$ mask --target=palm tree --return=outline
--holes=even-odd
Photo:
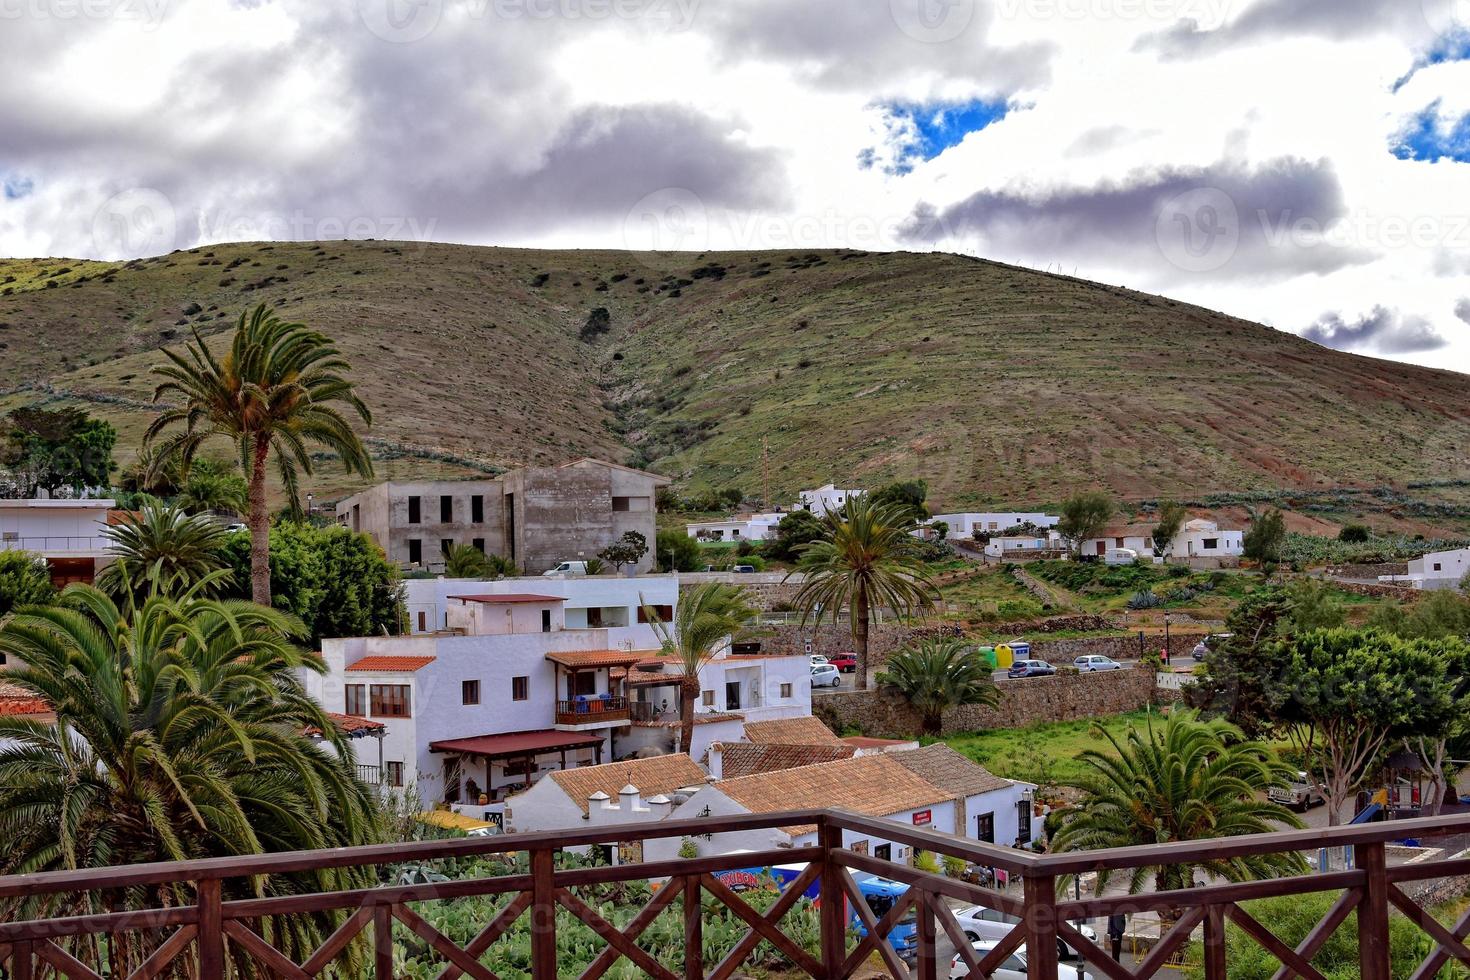
[[[229,352],[217,359],[197,331],[183,354],[164,349],[171,363],[153,370],[165,380],[155,389],[155,402],[172,393],[183,401],[165,410],[147,429],[144,442],[150,444],[173,426],[183,426],[163,440],[152,457],[160,464],[174,458],[187,465],[207,441],[222,436],[235,444],[248,486],[248,522],[251,534],[251,589],[253,601],[270,606],[269,519],[266,497],[267,466],[273,453],[278,475],[294,508],[298,502],[299,475],[314,472],[308,443],[316,443],[337,454],[349,472],[371,477],[372,465],[366,449],[342,413],[331,403],[344,403],[369,425],[372,415],[343,374],[349,366],[326,336],[299,323],[284,322],[264,305],[240,316]]]
[[[1051,841],[1053,851],[1075,851],[1229,837],[1303,826],[1298,818],[1284,807],[1260,798],[1273,785],[1285,785],[1295,773],[1275,757],[1264,743],[1245,740],[1239,729],[1221,719],[1203,721],[1190,711],[1174,711],[1159,730],[1151,721],[1141,730],[1131,725],[1122,741],[1104,732],[1113,752],[1089,749],[1077,756],[1086,768],[1085,776],[1062,783],[1083,792],[1080,803],[1060,811],[1059,826]],[[1231,859],[1142,866],[1132,871],[1128,886],[1136,894],[1152,876],[1156,891],[1191,887],[1198,872],[1235,882],[1302,872],[1305,866],[1297,854],[1245,856]],[[1108,871],[1099,875],[1098,891],[1107,885]]]
[[[24,608],[0,630],[0,651],[21,661],[6,680],[45,699],[54,709],[55,722],[0,716],[0,875],[372,843],[381,838],[378,811],[368,789],[355,779],[351,751],[297,677],[298,670],[324,670],[320,660],[302,653],[290,640],[303,632],[300,623],[283,613],[239,600],[151,596],[127,616],[103,593],[89,586],[71,586],[57,606]],[[188,904],[192,900],[181,885],[167,884],[111,893],[21,897],[0,901],[0,918],[6,921]],[[226,884],[235,899],[370,885],[370,877],[356,871],[327,871]],[[104,952],[79,939],[70,952],[86,960],[108,960],[108,975],[125,975],[148,954],[146,934],[136,933]],[[326,917],[298,916],[279,920],[269,938],[280,948],[304,953],[317,945],[333,923]],[[331,750],[305,737],[307,728],[321,731]]]
[[[218,523],[203,515],[190,516],[183,509],[149,501],[140,512],[125,513],[119,523],[105,529],[103,533],[110,541],[114,559],[97,577],[96,586],[131,609],[151,589],[166,595],[183,594],[203,583],[228,563],[223,551],[226,533]]]
[[[856,687],[867,687],[870,613],[875,606],[887,606],[901,616],[925,612],[932,608],[934,589],[924,572],[922,562],[910,552],[911,533],[916,526],[911,513],[899,507],[873,504],[866,495],[850,495],[842,508],[823,515],[824,537],[802,547],[798,568],[806,576],[794,602],[804,610],[804,618],[814,617],[819,623],[825,616],[835,621],[843,607],[850,607],[851,630],[856,650]]]
[[[950,708],[963,705],[980,705],[993,706],[998,703],[999,695],[989,664],[980,658],[970,643],[960,638],[927,638],[915,646],[905,648],[889,658],[886,671],[877,674],[878,687],[896,692],[920,713],[922,734],[936,736],[941,732],[943,713]]]
[[[244,514],[248,508],[248,490],[244,480],[233,469],[232,465],[227,467],[202,458],[189,467],[173,501],[175,505],[191,513],[214,513],[234,515]]]
[[[499,555],[489,554],[471,545],[459,545],[451,548],[446,558],[445,567],[445,577],[452,578],[481,579],[485,580],[501,578],[514,573],[515,569],[514,563]]]
[[[644,603],[645,613],[659,638],[664,654],[673,658],[680,669],[680,750],[692,753],[695,702],[701,691],[699,673],[727,641],[743,633],[756,611],[748,602],[744,589],[721,583],[704,583],[681,595],[671,624],[664,623],[653,608]]]

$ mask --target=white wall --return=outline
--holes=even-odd
[[[1034,791],[1034,787],[1024,783],[1015,783],[1009,787],[967,797],[965,804],[965,825],[960,831],[960,835],[978,841],[977,816],[989,812],[994,814],[994,844],[1003,847],[1012,846],[1019,836],[1020,821],[1018,807],[1028,791]],[[1033,816],[1030,835],[1027,844],[1042,837],[1042,823],[1044,818]]]
[[[1408,578],[1415,581],[1415,587],[1432,589],[1454,587],[1470,569],[1470,548],[1451,551],[1434,552],[1408,562]]]
[[[1054,527],[1058,522],[1059,517],[1037,512],[967,512],[936,515],[931,518],[931,522],[942,521],[948,525],[950,537],[971,537],[976,530],[990,533],[1001,531],[1028,522],[1044,528]]]
[[[103,536],[108,511],[116,506],[115,501],[108,499],[66,500],[27,500],[0,500],[0,551],[17,550],[31,551],[51,558],[74,557],[103,557],[109,553],[109,540]]]
[[[544,577],[509,578],[491,581],[459,579],[411,579],[404,582],[411,630],[418,632],[418,612],[425,612],[426,632],[444,628],[448,597],[456,595],[526,593],[559,596],[565,599],[563,608],[569,627],[577,620],[577,610],[618,607],[626,610],[625,620],[630,629],[642,630],[647,639],[638,641],[638,648],[656,648],[659,644],[651,627],[637,625],[637,610],[642,603],[673,606],[677,604],[678,580],[675,575],[644,575],[631,578],[624,576]]]

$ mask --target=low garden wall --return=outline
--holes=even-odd
[[[1140,657],[1140,634],[1136,633],[1114,636],[1037,640],[1032,642],[1032,656],[1059,665],[1067,664],[1083,655],[1104,655],[1116,660],[1134,660]],[[1169,636],[1168,645],[1171,659],[1189,656],[1195,646],[1208,634],[1201,632],[1188,632],[1172,631]],[[1157,653],[1165,646],[1163,634],[1144,634],[1141,651]]]
[[[1154,673],[1148,670],[1132,669],[1092,674],[1075,674],[999,681],[1000,699],[998,706],[961,706],[944,714],[942,733],[951,734],[975,730],[1020,728],[1034,724],[1077,720],[1139,710],[1152,701],[1155,684]],[[870,690],[839,692],[814,698],[813,711],[835,730],[854,728],[875,737],[911,737],[919,730],[918,718],[907,704],[895,696]]]
[[[794,655],[808,652],[805,645],[809,640],[812,644],[811,653],[827,655],[854,649],[849,626],[844,622],[839,624],[826,623],[819,626],[768,626],[758,636],[763,653],[779,655]],[[1032,641],[1032,656],[1059,665],[1068,664],[1082,655],[1103,655],[1118,660],[1134,660],[1140,657],[1140,645],[1137,632],[1112,636],[1042,639]],[[891,653],[918,638],[934,635],[964,635],[958,626],[938,625],[917,628],[893,623],[881,623],[870,626],[869,651],[872,664],[879,667]],[[1188,657],[1196,644],[1208,634],[1200,631],[1172,631],[1168,643],[1171,658]],[[1162,634],[1145,634],[1142,651],[1157,653],[1164,645]]]

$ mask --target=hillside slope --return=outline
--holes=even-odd
[[[0,412],[36,399],[80,403],[120,425],[125,463],[152,411],[149,368],[194,325],[219,336],[242,309],[264,301],[333,335],[351,361],[376,418],[371,434],[382,475],[466,474],[587,454],[646,463],[690,485],[737,486],[758,494],[762,440],[768,439],[773,494],[832,479],[869,484],[899,476],[924,476],[941,506],[1053,501],[1080,485],[1102,485],[1127,498],[1288,487],[1377,486],[1470,477],[1464,446],[1470,431],[1470,377],[1330,351],[1282,332],[1159,297],[953,255],[774,251],[685,255],[526,250],[374,242],[220,245],[124,264],[45,260],[0,261]],[[317,492],[330,497],[351,486],[326,467]],[[598,306],[609,311],[605,333],[585,329]]]

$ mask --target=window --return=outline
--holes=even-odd
[[[408,523],[413,524],[417,524],[421,523],[421,498],[418,496],[410,496],[408,499]]]
[[[645,513],[652,510],[650,498],[646,497],[615,496],[610,499],[612,512],[628,512]]]
[[[613,512],[628,512],[630,509],[630,498],[625,496],[613,496],[611,503],[611,508]]]
[[[403,762],[390,761],[385,763],[387,784],[392,787],[403,787]]]
[[[781,683],[779,689],[779,696],[784,699],[788,699],[792,697],[792,683]]]
[[[526,701],[529,697],[529,676],[514,676],[512,679],[512,697],[513,701]]]
[[[1202,539],[1202,547],[1206,550],[1216,550],[1218,543],[1217,539],[1212,538]]]
[[[411,705],[410,688],[406,685],[381,685],[375,684],[370,686],[371,712],[373,716],[384,717],[411,717]]]
[[[1122,549],[1125,545],[1125,539],[1122,537],[1115,537],[1115,546]]]
[[[714,706],[714,696],[715,692],[712,690],[706,690],[701,692],[701,700],[703,706],[712,707]]]
[[[419,632],[427,632],[427,617],[426,612],[421,610],[417,614],[417,628]]]
[[[478,524],[484,523],[484,499],[483,495],[471,495],[471,523]]]
[[[547,609],[541,610],[542,632],[547,633],[552,632],[552,615],[551,610]]]
[[[440,500],[440,523],[452,523],[453,519],[453,497],[450,495],[441,495]]]
[[[892,845],[888,843],[873,846],[873,857],[883,860],[892,860]],[[889,896],[864,896],[871,908],[876,901],[886,905],[882,914],[886,914],[892,907],[896,899]]]
[[[484,555],[486,552],[485,539],[481,538],[472,539],[472,546],[478,551]]]
[[[992,811],[977,815],[976,822],[977,839],[983,842],[995,843],[995,815]]]
[[[455,543],[453,539],[441,539],[441,552],[444,557],[448,557]]]
[[[601,607],[590,607],[586,609],[587,628],[602,628],[603,624],[603,611]]]
[[[1023,843],[1029,843],[1031,839],[1032,805],[1027,800],[1022,800],[1017,803],[1018,833],[1019,840]]]
[[[462,681],[462,704],[467,706],[480,704],[480,681],[477,679]]]
[[[409,563],[417,565],[422,563],[422,542],[418,539],[410,539],[408,542],[408,557]]]
[[[1437,572],[1442,570],[1442,566],[1440,562],[1434,562],[1433,565],[1433,570]]]
[[[638,609],[637,621],[641,624],[645,624],[651,622],[648,612],[650,608],[660,622],[667,623],[672,619],[672,605],[656,605],[649,607],[640,605]]]
[[[360,717],[365,715],[367,707],[365,685],[356,684],[354,685],[346,685],[344,689],[344,710],[346,714]]]

